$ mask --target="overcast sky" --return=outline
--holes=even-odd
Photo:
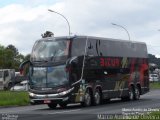
[[[85,35],[103,37],[110,38],[123,39],[128,40],[128,36],[125,30],[119,27],[111,25],[111,23],[115,23],[124,27],[129,31],[130,37],[132,41],[139,41],[146,42],[148,48],[148,52],[160,57],[160,31],[157,30],[160,29],[160,0],[0,0],[0,44],[6,46],[12,43],[17,49],[18,47],[19,52],[25,55],[30,53],[35,40],[41,38],[41,34],[48,30],[53,32],[57,36],[64,36],[68,35],[68,28],[67,23],[63,17],[59,15],[54,13],[48,12],[48,9],[51,9],[60,13],[64,15],[68,20],[70,24],[71,30],[72,35]]]

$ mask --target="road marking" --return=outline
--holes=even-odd
[[[47,114],[56,114],[67,113],[71,112],[80,111],[82,109],[77,109],[73,110],[70,110],[57,112],[49,113]]]

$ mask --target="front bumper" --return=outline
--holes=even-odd
[[[60,93],[52,94],[38,94],[31,92],[29,92],[29,95],[31,104],[44,104],[53,103],[57,103],[57,104],[61,102],[68,102],[69,100],[70,95],[74,89],[74,87],[66,91],[64,91]]]

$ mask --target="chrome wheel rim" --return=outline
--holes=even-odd
[[[95,96],[95,102],[97,105],[100,104],[100,97],[99,92],[96,92],[94,98]]]
[[[91,98],[88,92],[85,94],[85,102],[88,107],[91,103]]]

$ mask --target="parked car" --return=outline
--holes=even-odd
[[[23,81],[18,84],[17,84],[10,89],[12,91],[28,91],[28,81],[26,80],[24,81]]]
[[[159,77],[158,74],[150,74],[149,77],[149,81],[151,82],[155,82],[159,81]]]

